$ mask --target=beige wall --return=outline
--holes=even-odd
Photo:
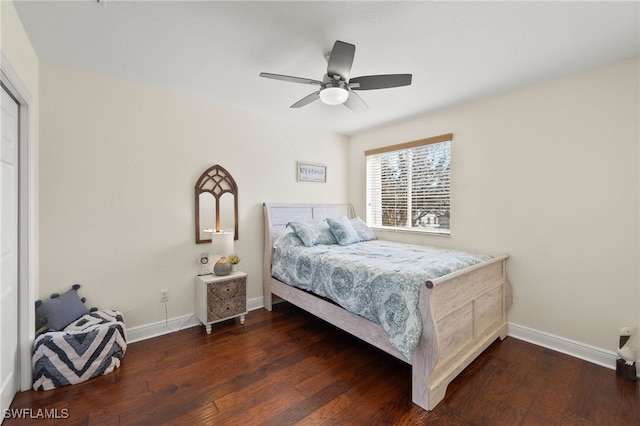
[[[31,96],[36,100],[38,96],[38,58],[26,34],[12,2],[8,1],[0,1],[0,46],[2,53],[9,61],[13,69],[17,72],[25,86],[29,89]]]
[[[316,132],[245,112],[233,110],[78,70],[43,63],[41,69],[42,139],[40,167],[41,185],[40,207],[41,225],[41,296],[66,289],[75,282],[82,284],[81,292],[90,306],[118,308],[126,315],[128,328],[164,320],[165,314],[160,299],[160,289],[169,289],[169,319],[194,312],[194,277],[198,270],[195,259],[204,247],[194,242],[194,186],[201,173],[214,164],[220,164],[232,174],[239,188],[239,239],[234,246],[242,259],[239,267],[249,274],[248,299],[261,297],[262,248],[263,241],[262,202],[347,202],[348,141],[344,136]],[[296,182],[296,164],[298,160],[328,164],[327,184]]]
[[[352,137],[350,145],[350,197],[359,215],[365,215],[364,173],[365,167],[363,151],[367,149],[452,132],[452,228],[450,237],[422,236],[386,232],[379,234],[385,238],[498,254],[504,252],[510,254],[509,271],[514,288],[515,301],[508,318],[512,323],[611,351],[617,347],[619,330],[623,325],[640,325],[639,154],[640,136],[639,63],[637,59],[595,70]]]

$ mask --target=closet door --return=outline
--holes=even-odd
[[[9,406],[20,385],[19,377],[18,312],[18,177],[19,105],[2,86],[2,95],[0,105],[0,193],[1,197],[0,214],[0,387],[1,394],[0,405],[0,414],[4,412]]]

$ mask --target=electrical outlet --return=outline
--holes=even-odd
[[[161,303],[166,303],[169,301],[168,298],[168,289],[163,289],[165,290],[160,290],[161,296]]]

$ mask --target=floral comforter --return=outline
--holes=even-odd
[[[295,233],[287,233],[276,242],[272,265],[272,276],[280,281],[330,299],[349,311],[381,325],[388,334],[392,345],[408,359],[418,343],[422,330],[422,325],[419,307],[419,293],[426,280],[437,278],[458,270],[490,259],[490,256],[424,246],[402,244],[381,240],[374,240],[343,246],[334,244],[305,247]]]

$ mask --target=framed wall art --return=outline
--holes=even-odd
[[[326,183],[326,174],[327,166],[322,164],[313,163],[305,162],[297,162],[297,177],[299,182],[319,182]]]

